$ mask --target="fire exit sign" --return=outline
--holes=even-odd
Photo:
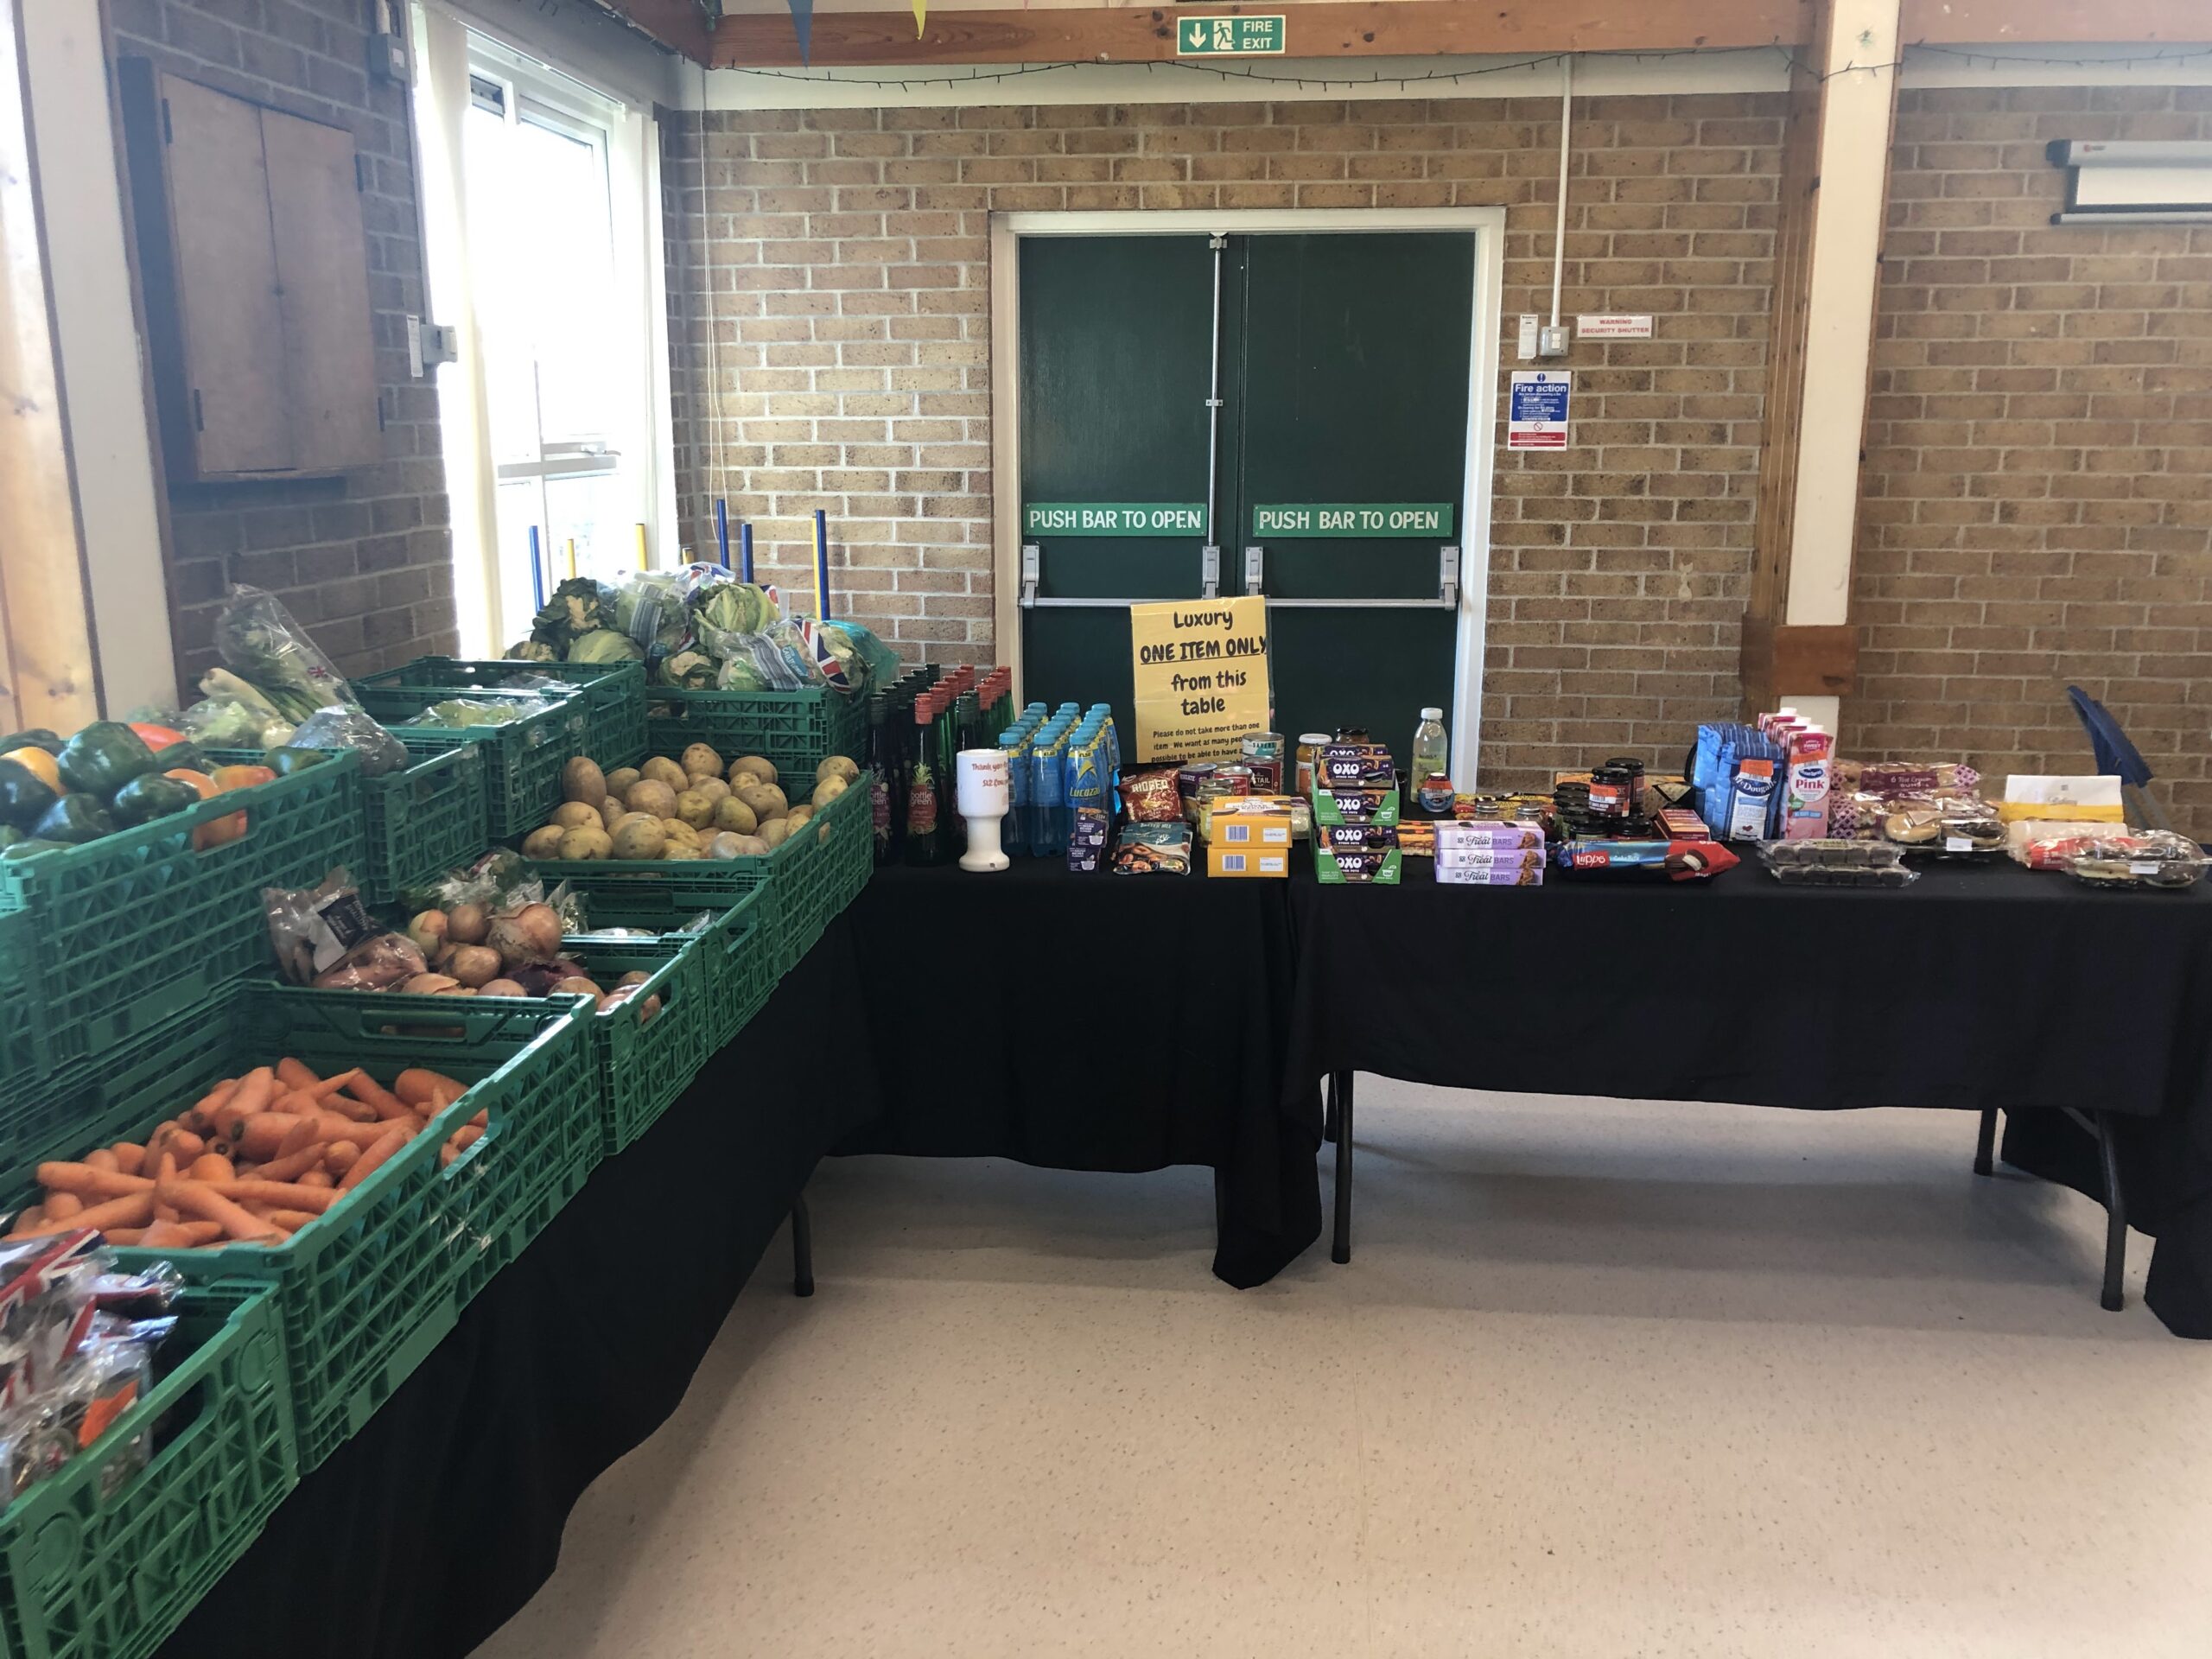
[[[1217,55],[1281,55],[1286,52],[1287,21],[1286,15],[1183,16],[1178,18],[1176,48],[1178,56]]]

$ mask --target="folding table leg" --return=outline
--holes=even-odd
[[[810,1297],[815,1291],[810,1213],[803,1195],[794,1196],[791,1212],[793,1262],[793,1288],[795,1295],[801,1298]]]
[[[2120,1311],[2124,1306],[2123,1284],[2125,1270],[2127,1227],[2126,1208],[2110,1115],[2101,1111],[2094,1114],[2107,1213],[2107,1234],[2101,1306],[2108,1311]]]
[[[1984,1108],[1980,1116],[1979,1137],[1974,1166],[1974,1173],[1980,1176],[1991,1176],[1993,1170],[1993,1154],[1998,1121],[1998,1108]]]
[[[1331,1096],[1335,1103],[1337,1121],[1334,1222],[1332,1258],[1338,1265],[1350,1262],[1353,1139],[1353,1072],[1344,1071],[1331,1074]]]

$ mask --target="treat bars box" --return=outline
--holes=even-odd
[[[1440,849],[1435,855],[1438,868],[1541,868],[1548,861],[1548,853],[1542,849]]]
[[[1543,852],[1547,839],[1540,825],[1490,821],[1440,821],[1433,825],[1436,849],[1440,853],[1461,849],[1509,849]]]
[[[1441,885],[1469,885],[1528,887],[1543,885],[1543,863],[1540,861],[1531,863],[1453,864],[1440,860],[1434,878]]]
[[[1288,878],[1291,851],[1288,844],[1271,845],[1256,843],[1234,844],[1217,839],[1207,844],[1206,872],[1209,877],[1237,879],[1262,878]]]

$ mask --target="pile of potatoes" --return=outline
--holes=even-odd
[[[676,760],[658,756],[607,774],[589,758],[569,760],[562,776],[563,801],[549,822],[524,837],[521,850],[532,860],[635,861],[766,855],[801,829],[819,810],[859,779],[859,768],[846,756],[830,756],[818,766],[807,799],[792,804],[772,763],[760,755],[742,756],[728,763],[709,745],[695,742]]]

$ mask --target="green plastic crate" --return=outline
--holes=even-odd
[[[165,1375],[87,1450],[0,1511],[0,1644],[11,1659],[146,1659],[257,1535],[300,1476],[290,1389],[273,1294],[263,1287],[219,1287],[187,1292],[177,1302],[178,1325],[157,1354]],[[153,1436],[151,1460],[132,1474],[119,1461],[132,1440]]]
[[[840,753],[859,764],[864,758],[867,721],[863,698],[821,688],[791,691],[683,690],[658,686],[647,689],[649,753],[677,759],[691,742],[706,742],[728,762],[747,754],[760,754],[785,772],[810,776],[824,757]]]
[[[791,840],[800,849],[779,874],[779,923],[785,938],[786,968],[796,964],[822,936],[829,922],[856,898],[872,875],[874,854],[870,773],[864,772]]]
[[[364,858],[351,872],[364,900],[375,906],[394,902],[406,887],[429,879],[473,855],[488,836],[482,750],[477,746],[459,744],[418,760],[399,772],[361,779],[365,815]],[[255,763],[262,760],[262,751],[208,751],[211,760]]]
[[[593,926],[652,928],[664,943],[680,939],[690,943],[708,1015],[704,1039],[709,1052],[725,1045],[744,1029],[772,993],[784,969],[774,888],[765,882],[746,892],[695,932],[673,932],[710,906],[702,905],[683,915],[652,900],[657,895],[650,891],[641,898],[635,883],[601,882],[585,875],[570,880],[586,899],[588,918]]]
[[[35,966],[33,921],[27,912],[0,914],[0,1157],[16,1137],[18,1110],[40,1095],[41,1081],[52,1074],[39,1009],[31,999],[32,972]]]
[[[427,701],[467,691],[500,689],[500,683],[519,672],[539,672],[580,686],[588,713],[586,751],[606,769],[639,764],[647,754],[646,688],[644,664],[636,661],[605,664],[558,662],[537,663],[515,659],[464,659],[427,655],[398,668],[354,678],[357,690],[424,694]]]
[[[325,1073],[362,1063],[387,1084],[404,1065],[424,1065],[471,1084],[469,1091],[327,1215],[276,1248],[245,1244],[169,1252],[118,1249],[118,1259],[134,1265],[168,1259],[195,1285],[232,1281],[273,1287],[288,1356],[302,1473],[311,1470],[359,1428],[454,1324],[462,1308],[580,1189],[602,1155],[595,1052],[578,1010],[587,1003],[447,998],[418,1011],[388,995],[239,983],[213,1005],[171,1024],[167,1045],[88,1090],[81,1100],[79,1149],[147,1133],[225,1077],[289,1053]],[[448,1167],[439,1164],[442,1142],[480,1109],[489,1112],[486,1132]]]
[[[325,764],[204,801],[188,810],[79,846],[0,862],[0,913],[23,912],[32,918],[29,936],[0,945],[25,965],[20,969],[47,1047],[42,1063],[58,1075],[111,1053],[124,1042],[210,1000],[224,982],[264,970],[271,957],[260,895],[264,887],[312,887],[335,867],[359,869],[366,846],[359,759],[345,753]],[[191,844],[195,829],[243,810],[246,831],[233,842],[198,850]]]
[[[448,694],[432,691],[382,691],[371,689],[359,693],[366,711],[386,726],[411,753],[426,759],[462,744],[480,748],[484,758],[487,830],[493,839],[522,835],[543,822],[560,802],[561,772],[569,760],[588,753],[589,712],[581,692],[551,700],[548,709],[502,725],[457,728],[401,724]],[[480,695],[493,700],[518,700],[527,694],[486,691]]]
[[[661,938],[613,941],[570,939],[564,949],[586,967],[594,981],[610,991],[624,973],[641,970],[650,974],[643,989],[612,1009],[585,1015],[598,1058],[604,1152],[611,1157],[629,1146],[672,1104],[720,1045],[699,951],[710,936],[671,936]],[[650,1019],[645,1018],[645,997],[658,996],[661,1005]]]

